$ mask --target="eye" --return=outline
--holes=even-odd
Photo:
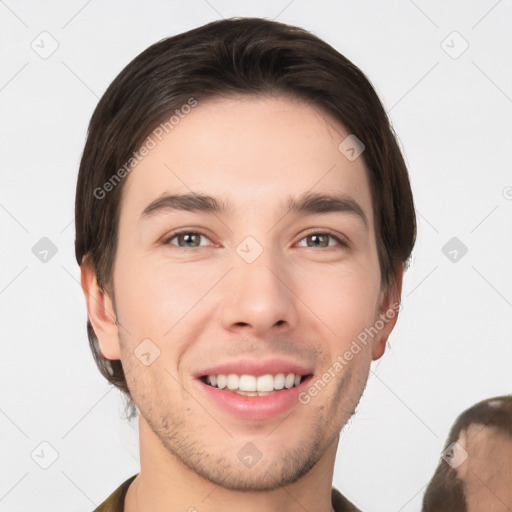
[[[329,232],[319,232],[314,232],[307,235],[299,242],[298,246],[303,246],[305,245],[300,243],[304,240],[307,240],[306,245],[308,247],[316,248],[317,247],[323,248],[330,247],[338,245],[339,246],[347,247],[347,243],[337,236]],[[329,243],[334,240],[337,243]]]
[[[207,240],[210,240],[207,236],[200,232],[192,231],[179,231],[173,233],[167,238],[163,242],[164,244],[175,245],[181,248],[194,248],[206,245],[208,244],[201,244],[201,237]],[[173,243],[176,238],[177,244]]]
[[[202,243],[203,240],[211,241],[204,233],[197,231],[184,231],[178,231],[173,233],[163,241],[164,244],[169,245],[173,245],[182,248],[195,248],[208,245],[208,243]],[[306,246],[312,248],[324,248],[338,246],[347,247],[348,244],[340,237],[329,232],[319,232],[310,233],[301,239],[297,245],[300,246]],[[306,241],[306,244],[301,242]]]

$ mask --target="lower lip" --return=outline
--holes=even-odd
[[[203,393],[218,406],[224,410],[242,419],[253,420],[268,420],[286,412],[298,403],[298,395],[307,385],[311,377],[308,377],[296,387],[273,392],[273,394],[265,396],[249,396],[239,395],[233,392],[223,390],[209,385],[198,379],[197,381]]]

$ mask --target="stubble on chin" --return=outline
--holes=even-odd
[[[260,460],[250,468],[236,455],[247,442],[247,432],[243,436],[223,429],[213,420],[209,413],[190,397],[178,407],[173,407],[172,402],[149,391],[148,386],[140,386],[142,380],[129,367],[125,373],[130,388],[135,391],[134,399],[142,416],[159,442],[176,462],[212,484],[234,491],[268,492],[296,482],[310,471],[337,439],[341,430],[354,413],[365,385],[368,373],[366,369],[351,364],[346,367],[337,381],[333,381],[328,385],[336,388],[325,389],[310,404],[297,406],[301,419],[295,418],[294,411],[279,424],[265,430],[252,441],[261,454]],[[297,439],[292,447],[279,448],[294,435]],[[182,391],[175,394],[185,400],[187,393]],[[322,400],[322,393],[329,397],[326,401]],[[311,408],[305,415],[303,407]],[[169,389],[164,386],[155,389]],[[297,437],[297,428],[301,430]]]

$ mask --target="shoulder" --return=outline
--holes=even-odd
[[[137,475],[133,475],[119,486],[109,497],[94,510],[94,512],[124,512],[124,500],[129,486]]]
[[[332,487],[331,501],[335,512],[360,512],[362,511],[358,508],[340,493],[336,488]]]

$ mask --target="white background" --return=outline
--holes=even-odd
[[[86,311],[74,254],[74,194],[79,161],[90,116],[100,96],[125,65],[151,43],[224,16],[261,16],[307,28],[340,50],[369,76],[389,113],[408,161],[418,216],[418,240],[410,270],[405,275],[402,312],[385,356],[375,365],[357,415],[344,431],[335,468],[334,485],[366,512],[419,511],[424,488],[433,473],[451,424],[459,413],[481,399],[512,392],[512,330],[512,87],[510,1],[316,1],[245,1],[197,0],[188,2],[75,0],[46,2],[5,0],[0,3],[0,218],[2,249],[0,253],[0,512],[89,511],[105,499],[122,481],[139,471],[135,431],[122,417],[121,398],[96,371],[86,336]],[[30,46],[45,30],[59,43],[56,51],[44,60]],[[32,254],[32,247],[46,235],[59,250],[46,264]],[[469,248],[467,253],[454,263],[440,250],[455,235]],[[59,455],[49,469],[43,469],[30,457],[33,451],[49,463],[53,450],[40,442],[48,442]],[[463,37],[470,47],[456,59],[451,57],[463,48]]]

